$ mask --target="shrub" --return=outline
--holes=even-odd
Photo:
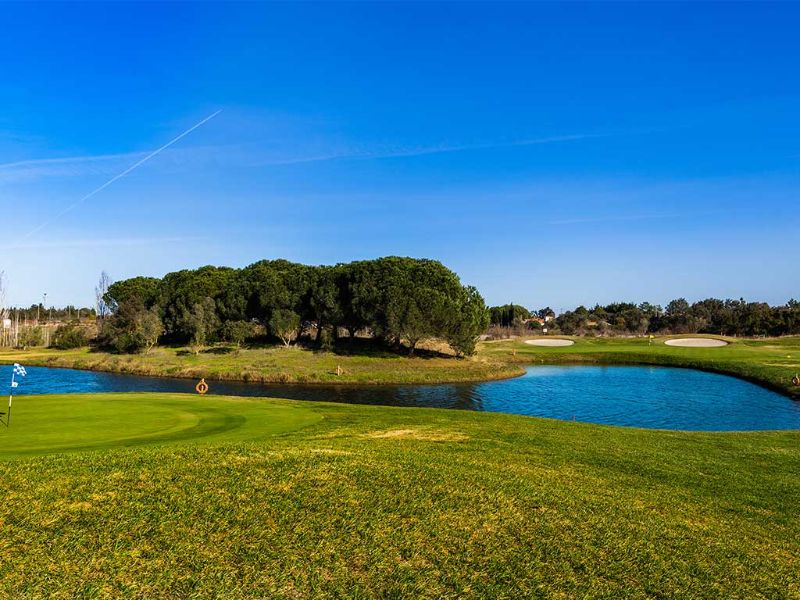
[[[320,331],[319,342],[320,348],[326,351],[332,351],[335,346],[335,339],[332,331],[328,328],[324,328]]]
[[[43,332],[41,327],[37,326],[25,328],[19,333],[18,344],[21,348],[25,349],[31,347],[43,345]]]
[[[70,349],[79,348],[87,345],[88,341],[85,332],[77,325],[72,324],[68,325],[62,325],[57,328],[52,339],[51,346],[60,349]]]

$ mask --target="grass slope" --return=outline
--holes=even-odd
[[[346,597],[657,597],[800,597],[800,519],[796,518],[800,497],[800,433],[678,433],[616,428],[496,414],[171,395],[105,395],[27,398],[19,401],[11,428],[0,433],[0,446],[9,460],[0,463],[0,595],[5,597],[138,598]],[[191,429],[207,406],[237,423],[223,431]],[[32,457],[31,451],[45,452],[79,444],[89,434],[96,450]],[[77,435],[63,420],[80,414],[84,433]],[[117,425],[105,409],[112,406],[125,415]],[[131,433],[137,447],[118,447]],[[178,431],[194,432],[177,441]]]
[[[713,348],[691,348],[668,346],[663,343],[668,337],[655,338],[650,345],[647,338],[572,338],[575,342],[574,346],[549,348],[529,345],[520,340],[484,343],[480,350],[480,356],[500,361],[525,364],[556,363],[649,364],[688,367],[729,374],[756,382],[796,398],[800,398],[800,387],[792,383],[792,377],[800,372],[800,337],[761,339],[720,338],[729,341],[729,346]],[[692,335],[671,337],[712,337]]]
[[[80,369],[145,375],[277,383],[428,383],[477,381],[505,378],[521,374],[522,370],[519,366],[483,357],[461,359],[432,355],[424,355],[413,358],[368,346],[359,350],[358,354],[340,354],[296,348],[271,347],[235,350],[231,348],[214,348],[196,355],[188,352],[183,348],[157,348],[147,354],[121,355],[91,351],[86,348],[62,351],[53,349],[13,350],[0,350],[0,363],[20,362],[30,365],[76,368]],[[341,375],[337,375],[337,367],[342,367]]]

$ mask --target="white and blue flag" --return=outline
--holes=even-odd
[[[14,378],[18,375],[24,378],[27,374],[26,369],[18,363],[14,363],[12,372],[11,385],[11,391],[9,395],[8,409],[7,413],[0,413],[0,415],[5,415],[4,424],[9,428],[14,389],[18,387],[19,383]]]

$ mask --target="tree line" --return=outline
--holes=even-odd
[[[311,332],[310,341],[322,347],[331,347],[344,332],[351,340],[361,331],[391,347],[405,346],[411,355],[423,340],[435,338],[446,341],[457,355],[473,355],[477,338],[488,327],[489,317],[484,300],[474,287],[462,285],[457,275],[437,261],[399,257],[386,257],[329,266],[310,266],[283,260],[263,260],[241,269],[210,266],[170,273],[161,278],[136,277],[101,286],[101,299],[110,316],[102,319],[98,342],[121,352],[135,352],[148,349],[158,343],[186,343],[196,349],[220,340],[238,344],[262,334],[273,336],[288,346],[306,332]]]
[[[48,306],[41,303],[34,304],[29,307],[20,307],[14,306],[8,307],[5,311],[8,317],[14,320],[18,319],[23,322],[45,322],[49,320],[54,321],[63,322],[75,320],[93,320],[96,316],[96,310],[92,307],[78,307],[70,305],[64,307]]]
[[[523,306],[512,303],[500,306],[489,307],[490,319],[490,325],[502,327],[517,327],[526,325],[530,320],[535,318],[544,319],[550,317],[555,317],[555,312],[549,307],[536,310],[529,310]]]
[[[743,299],[735,300],[706,299],[691,304],[682,297],[671,301],[664,307],[646,302],[639,304],[620,302],[589,308],[580,306],[574,310],[564,312],[555,319],[549,330],[567,335],[607,335],[676,334],[701,333],[734,336],[775,336],[800,334],[800,302],[791,299],[784,305],[774,306],[761,302],[748,302]],[[526,321],[532,314],[527,311],[514,310],[513,318],[507,306],[491,308],[492,318],[505,326],[524,326],[535,329],[541,326],[537,323]]]

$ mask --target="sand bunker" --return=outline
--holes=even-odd
[[[562,339],[534,339],[525,341],[526,344],[537,346],[552,347],[561,347],[574,345],[574,341],[570,340]]]
[[[728,345],[728,342],[723,340],[706,338],[681,338],[679,339],[671,339],[664,342],[665,344],[670,346],[691,347],[705,348],[714,347],[719,347]]]

